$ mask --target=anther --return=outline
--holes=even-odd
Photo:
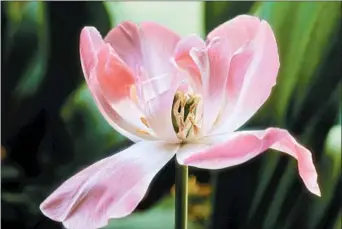
[[[141,134],[150,135],[149,132],[146,131],[141,129],[137,129],[136,132]]]
[[[140,121],[148,128],[149,128],[148,121],[147,122],[146,118],[142,117],[140,117]]]
[[[130,97],[133,102],[137,104],[138,104],[138,99],[136,87],[137,86],[133,85],[130,87]]]
[[[183,92],[176,92],[173,104],[172,111],[172,120],[174,127],[175,132],[179,139],[184,140],[188,140],[194,138],[199,132],[199,128],[196,122],[196,109],[199,103],[200,98],[195,95],[182,93]]]

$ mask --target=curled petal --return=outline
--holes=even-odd
[[[162,26],[152,22],[141,23],[139,33],[141,45],[141,50],[144,64],[141,69],[141,76],[137,86],[138,94],[147,119],[151,127],[157,136],[162,139],[169,142],[177,142],[178,139],[173,128],[171,116],[172,105],[175,93],[182,81],[182,76],[174,64],[173,55],[176,45],[180,38],[177,34]]]
[[[206,46],[205,42],[201,38],[196,35],[191,35],[181,39],[178,43],[175,49],[174,57],[176,62],[179,67],[187,71],[188,72],[189,80],[191,84],[195,91],[200,92],[202,87],[201,72],[202,68],[196,64],[191,56],[190,51],[195,48],[195,49],[200,50],[205,50]]]
[[[177,44],[180,39],[179,35],[168,29],[158,24],[151,22],[145,22],[140,24],[140,31],[141,45],[144,62],[144,66],[149,75],[149,78],[154,78],[152,77],[163,75],[170,72],[174,67],[171,61],[175,48]],[[170,79],[168,83],[172,83]]]
[[[152,128],[158,137],[158,138],[168,142],[176,143],[180,141],[179,140],[175,132],[172,121],[172,108],[175,94],[179,87],[181,87],[181,83],[176,79],[174,79],[175,82],[170,89],[162,93],[150,100],[146,102],[145,106],[145,113],[148,120]],[[176,77],[178,76],[173,76]]]
[[[112,107],[123,119],[132,124],[130,131],[136,134],[142,133],[143,138],[147,138],[153,134],[140,120],[144,118],[144,114],[139,105],[132,97],[132,87],[136,87],[132,73],[125,63],[119,58],[113,49],[109,44],[107,44],[102,46],[98,53],[98,62],[95,72],[101,91]]]
[[[152,82],[154,78],[170,73],[170,68],[173,68],[171,60],[175,47],[180,38],[177,34],[162,26],[152,22],[145,22],[138,26],[131,22],[127,21],[120,24],[109,32],[104,40],[110,44],[118,55],[129,67],[132,70],[137,81],[145,85],[152,84],[147,90],[155,90],[157,94],[166,87],[170,86],[171,79],[167,78],[155,85]],[[164,85],[160,85],[162,81]]]
[[[40,207],[43,213],[48,217],[56,221],[62,222],[66,228],[81,229],[88,229],[99,228],[105,226],[110,218],[118,218],[126,216],[132,212],[137,206],[144,196],[153,178],[158,172],[174,155],[178,149],[178,145],[165,145],[155,142],[140,142],[127,149],[110,157],[104,159],[83,170],[65,182],[44,201]]]
[[[121,103],[116,104],[116,108],[121,112],[119,114],[103,95],[101,91],[99,86],[96,86],[91,91],[98,108],[108,123],[117,131],[124,136],[130,139],[131,141],[136,142],[143,140],[152,140],[156,138],[152,135],[148,135],[143,132],[139,132],[139,126],[134,122],[137,114],[132,114],[132,110],[129,110],[131,104],[124,101],[119,102]],[[95,78],[88,84],[97,85]]]
[[[97,63],[97,53],[104,43],[104,42],[101,35],[96,28],[92,27],[84,27],[81,32],[80,37],[80,54],[82,67],[86,80],[89,78],[91,70],[94,68]]]
[[[223,38],[216,38],[210,41],[207,48],[205,47],[205,43],[195,36],[190,36],[182,40],[179,43],[176,50],[175,57],[177,64],[188,71],[197,92],[201,94],[203,98],[203,118],[202,131],[205,133],[210,130],[218,115],[222,107],[224,100],[226,83],[229,69],[229,66],[232,55],[231,49],[227,39]],[[192,48],[191,44],[195,45]]]
[[[258,30],[260,23],[259,18],[253,16],[245,15],[240,15],[220,25],[208,34],[207,38],[209,41],[218,37],[228,39],[232,52],[236,52],[243,46],[254,38]]]
[[[211,141],[212,146],[196,152],[191,150],[193,148],[181,150],[177,155],[177,159],[180,163],[201,168],[214,169],[220,169],[236,165],[241,164],[257,156],[269,148],[284,152],[297,159],[298,165],[299,173],[304,183],[310,192],[320,196],[320,190],[317,181],[317,173],[312,158],[311,152],[300,144],[284,129],[270,128],[263,131],[241,131],[230,134],[213,137],[207,139],[207,144],[204,139],[202,143],[208,145]]]
[[[180,80],[178,70],[175,66],[173,58],[173,53],[176,45],[180,38],[177,34],[162,26],[152,22],[145,22],[140,25],[139,33],[143,62],[143,66],[140,67],[140,72],[139,81],[137,85],[137,90],[140,103],[142,103],[143,107],[154,102],[154,108],[159,101],[157,97],[161,95],[165,95],[174,89],[175,84],[179,84]],[[148,117],[155,109],[150,109],[150,107],[145,107],[145,112]],[[159,114],[154,114],[154,116],[161,115]],[[171,109],[167,112],[171,113]]]
[[[130,89],[133,84],[134,86],[134,80],[133,75],[131,71],[127,66],[117,55],[113,49],[109,44],[104,44],[100,49],[97,54],[98,60],[96,67],[96,76],[99,83],[104,94],[109,100],[109,101],[114,102],[119,100],[130,96]]]
[[[141,44],[140,40],[139,29],[137,25],[130,21],[126,21],[121,23],[109,32],[104,39],[104,41],[110,44],[121,59],[127,64],[134,74],[135,77],[138,77],[140,73],[140,68],[143,64],[141,49]]]
[[[228,40],[224,38],[219,38],[214,40],[211,40],[208,46],[208,53],[210,70],[209,71],[210,77],[207,79],[203,79],[204,96],[203,107],[203,130],[205,133],[211,129],[219,114],[225,101],[225,97],[226,93],[225,87],[227,80],[232,53]]]
[[[136,95],[139,106],[146,117],[148,124],[156,135],[164,140],[168,139],[174,141],[176,136],[174,132],[171,120],[171,110],[175,89],[181,82],[180,74],[174,64],[173,55],[176,45],[180,38],[178,35],[162,26],[152,22],[143,22],[139,27],[131,22],[124,22],[109,32],[105,39],[114,49],[118,54],[127,64],[132,69],[136,82]]]
[[[266,21],[262,21],[259,26],[257,33],[252,41],[250,42],[242,49],[232,57],[227,83],[227,102],[226,106],[222,112],[220,120],[218,120],[217,129],[212,132],[216,134],[232,132],[238,128],[251,118],[264,103],[270,95],[272,88],[276,83],[276,79],[279,67],[279,59],[276,41],[272,30],[270,26]]]
[[[100,111],[109,124],[117,131],[131,140],[136,142],[142,139],[150,138],[150,137],[136,132],[139,127],[133,123],[134,121],[131,116],[124,115],[123,109],[119,112],[113,108],[112,103],[113,101],[122,100],[127,97],[127,89],[132,83],[132,77],[129,70],[108,46],[104,43],[100,34],[94,27],[85,27],[82,31],[80,37],[80,54],[83,72],[89,89]],[[118,75],[124,72],[123,77]],[[124,83],[124,87],[121,86],[120,83]],[[136,117],[137,120],[140,117]]]

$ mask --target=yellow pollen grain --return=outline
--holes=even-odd
[[[219,113],[216,118],[213,124],[215,127],[219,122],[221,117],[220,113]]]
[[[133,85],[130,87],[130,97],[134,103],[138,104],[138,99],[136,87],[137,86]]]
[[[145,134],[146,135],[150,135],[149,132],[146,131],[141,129],[136,130],[137,132],[138,133]]]
[[[147,122],[146,118],[142,117],[140,117],[140,121],[148,128],[149,128],[148,122]]]

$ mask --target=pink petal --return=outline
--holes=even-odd
[[[177,155],[177,159],[180,163],[201,168],[214,169],[219,169],[241,164],[257,156],[269,148],[281,151],[286,153],[297,159],[299,172],[302,179],[308,190],[315,194],[320,196],[320,190],[317,181],[317,173],[312,158],[311,152],[300,144],[284,129],[273,128],[269,128],[263,131],[241,131],[230,134],[213,137],[214,144],[210,147],[197,151],[197,152],[185,149],[181,149]],[[208,145],[210,143],[204,141],[202,144]]]
[[[177,155],[177,160],[180,164],[184,164],[184,161],[189,158],[190,158],[199,152],[203,152],[208,150],[212,145],[212,142],[203,142],[197,141],[199,142],[191,142],[184,144],[181,145],[179,150],[176,155]]]
[[[279,67],[279,59],[277,45],[272,29],[266,21],[262,21],[260,25],[257,33],[253,40],[237,53],[233,57],[231,62],[227,84],[227,101],[229,101],[226,106],[217,125],[219,127],[212,133],[225,133],[234,131],[242,125],[255,114],[268,98],[271,92],[272,88],[276,83],[276,79]]]
[[[188,71],[189,81],[195,91],[200,92],[201,90],[202,84],[200,68],[202,66],[197,66],[190,54],[191,49],[205,50],[206,46],[205,42],[201,38],[196,35],[191,35],[181,39],[178,43],[175,50],[174,57],[176,62],[179,67]]]
[[[191,80],[195,86],[195,91],[203,96],[203,119],[202,130],[205,134],[210,129],[217,118],[219,112],[222,108],[225,94],[225,89],[229,68],[230,61],[232,54],[230,46],[227,39],[217,37],[209,42],[208,47],[205,47],[205,43],[199,38],[195,36],[189,36],[178,43],[175,54],[175,59],[178,65],[184,69],[186,69],[191,77]]]
[[[171,115],[172,107],[175,93],[182,84],[182,74],[175,69],[172,72],[159,77],[156,77],[145,83],[136,85],[140,94],[140,102],[144,113],[150,127],[158,138],[165,141],[174,143],[179,141],[174,130]],[[171,79],[170,83],[164,84]]]
[[[140,37],[141,50],[143,61],[143,66],[141,66],[141,73],[140,82],[138,86],[139,94],[143,103],[147,102],[162,93],[169,90],[174,82],[174,75],[179,75],[172,59],[174,50],[179,39],[179,36],[170,30],[162,26],[152,22],[145,22],[140,25],[139,35]]]
[[[144,196],[153,178],[158,172],[174,155],[178,149],[178,145],[165,145],[155,142],[140,142],[127,149],[110,157],[104,159],[94,164],[83,170],[65,182],[44,201],[40,207],[43,213],[48,217],[56,221],[62,222],[66,228],[81,229],[88,229],[99,228],[105,226],[110,218],[120,218],[132,213]]]
[[[143,140],[155,140],[156,138],[153,133],[147,134],[144,132],[147,128],[143,126],[143,123],[139,123],[138,116],[142,117],[142,114],[135,104],[132,104],[132,101],[128,100],[122,100],[118,103],[114,104],[110,104],[108,100],[102,93],[101,88],[97,82],[95,77],[89,81],[88,86],[91,90],[95,101],[100,111],[109,124],[117,131],[131,140],[131,141],[136,142]],[[144,131],[138,131],[142,129]]]
[[[101,36],[95,27],[85,27],[82,31],[80,37],[80,52],[82,67],[88,87],[100,111],[104,117],[113,128],[120,133],[133,141],[138,141],[142,139],[151,139],[151,136],[145,136],[147,135],[137,133],[137,130],[141,128],[135,124],[134,120],[131,116],[127,116],[127,112],[123,111],[119,114],[113,107],[110,100],[116,101],[114,100],[124,99],[121,97],[127,97],[127,89],[132,82],[132,78],[130,78],[129,71],[122,63],[102,40]],[[119,73],[122,72],[126,74],[124,79],[119,79],[118,75],[111,75],[111,73]],[[111,86],[105,83],[114,83]],[[98,78],[100,79],[102,84],[99,84]],[[99,76],[98,76],[104,73],[104,77]],[[123,85],[119,85],[116,83],[123,83]],[[101,53],[99,62],[99,53]],[[115,70],[118,66],[119,70]],[[105,96],[104,93],[108,93]],[[138,120],[140,117],[136,117]]]
[[[181,82],[180,74],[174,64],[172,59],[175,47],[180,38],[178,35],[162,26],[152,22],[145,22],[140,25],[140,28],[130,22],[124,22],[112,30],[107,36],[105,40],[109,42],[118,54],[133,70],[137,82],[136,86],[138,99],[143,112],[146,116],[149,125],[153,130],[156,135],[164,140],[171,141],[178,141],[174,132],[171,117],[171,110],[174,94]]]
[[[103,92],[110,101],[114,102],[124,98],[130,96],[130,89],[133,84],[134,86],[134,80],[133,75],[131,71],[127,66],[117,55],[113,49],[109,44],[104,44],[99,50],[97,54],[98,62],[96,66],[96,73],[97,79],[100,85]]]
[[[118,55],[130,68],[139,82],[146,87],[137,88],[140,90],[139,95],[151,94],[154,95],[164,92],[171,82],[171,77],[163,77],[163,80],[153,80],[166,75],[172,75],[173,67],[171,60],[171,58],[178,40],[180,39],[178,35],[166,28],[153,22],[145,22],[140,25],[140,27],[131,22],[123,22],[109,32],[105,39],[106,42],[110,43]],[[146,102],[149,98],[142,98],[142,100]]]
[[[109,32],[104,39],[104,41],[109,43],[113,48],[118,55],[130,68],[133,72],[136,77],[140,75],[140,68],[143,64],[141,49],[139,30],[136,24],[129,21],[127,21],[120,24]]]
[[[147,128],[140,120],[145,116],[142,111],[139,105],[134,102],[131,97],[132,86],[134,85],[134,81],[132,73],[128,67],[122,61],[116,54],[112,47],[108,44],[105,44],[98,52],[98,63],[96,66],[96,72],[97,80],[99,84],[101,90],[104,96],[109,102],[115,111],[124,119],[134,125],[133,131],[141,130],[149,132],[152,134],[152,131]]]
[[[240,15],[220,25],[209,33],[207,37],[209,41],[216,37],[220,37],[228,39],[232,52],[236,52],[240,48],[255,37],[256,33],[257,33],[260,22],[259,18],[253,16],[245,15]]]
[[[180,82],[176,79],[181,76],[174,75],[174,82],[171,88],[155,97],[147,102],[145,106],[145,113],[151,127],[157,135],[159,139],[169,142],[175,143],[180,142],[175,132],[172,121],[172,107],[176,91],[183,87],[184,87],[185,83]]]
[[[81,61],[83,72],[87,81],[88,77],[89,78],[91,70],[94,68],[97,62],[97,58],[96,54],[99,49],[100,48],[101,48],[104,43],[102,37],[95,27],[84,27],[81,32],[80,37],[80,51]]]
[[[176,45],[180,38],[178,35],[162,26],[152,22],[145,22],[141,24],[140,32],[142,53],[144,62],[145,78],[138,86],[145,110],[146,117],[157,136],[162,139],[169,142],[178,142],[178,139],[173,128],[171,113],[174,96],[184,77],[175,66],[172,58]]]
[[[227,39],[223,38],[218,38],[210,41],[208,48],[208,55],[209,59],[210,69],[209,73],[210,75],[208,79],[202,79],[203,83],[204,90],[203,115],[203,130],[205,133],[212,127],[218,116],[218,115],[222,108],[226,93],[225,87],[227,80],[230,63],[232,55],[231,49]]]
[[[173,56],[174,51],[177,44],[180,39],[179,35],[168,29],[162,26],[152,22],[145,22],[141,24],[140,36],[141,38],[141,45],[144,62],[144,66],[151,78],[162,75],[166,73],[170,73],[170,68],[173,69],[173,66],[171,60]]]

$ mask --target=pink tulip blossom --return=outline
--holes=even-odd
[[[41,211],[52,220],[63,222],[65,227],[74,229],[99,228],[107,225],[109,219],[123,217],[132,213],[144,196],[152,180],[163,166],[176,155],[178,163],[199,168],[212,169],[221,169],[243,163],[255,157],[268,149],[274,149],[288,154],[297,159],[299,174],[308,190],[316,195],[320,195],[316,171],[310,151],[298,143],[287,130],[276,128],[251,131],[236,131],[260,108],[270,95],[272,87],[276,84],[279,62],[276,39],[270,26],[266,21],[251,16],[241,15],[215,28],[207,37],[206,42],[194,34],[183,38],[173,32],[156,23],[144,22],[138,26],[131,22],[123,22],[109,32],[104,39],[94,27],[85,27],[80,34],[80,53],[83,72],[90,91],[99,109],[104,117],[115,130],[136,143],[131,147],[95,163],[75,175],[65,182],[41,204]]]

